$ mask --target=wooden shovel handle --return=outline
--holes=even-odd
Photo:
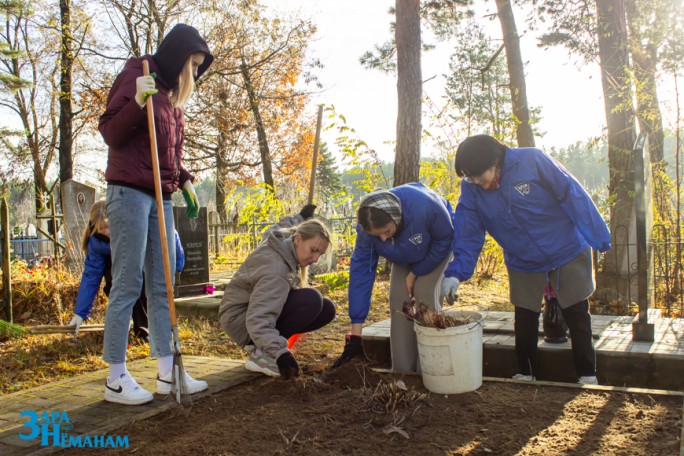
[[[156,134],[152,96],[148,96],[146,100],[146,109],[147,113],[153,174],[154,178],[154,185],[158,216],[159,228],[161,243],[166,286],[171,323],[172,328],[177,326],[177,320],[173,292],[171,271],[167,239],[162,193]],[[143,60],[143,72],[145,76],[149,75],[149,64],[147,60]]]

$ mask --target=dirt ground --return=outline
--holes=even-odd
[[[486,382],[475,392],[448,396],[431,394],[424,388],[420,377],[378,373],[355,361],[336,370],[324,369],[329,365],[311,366],[294,382],[262,378],[196,401],[190,409],[176,408],[162,415],[133,424],[112,433],[129,436],[130,448],[118,450],[108,449],[106,454],[169,455],[304,455],[343,454],[358,455],[395,454],[428,455],[565,455],[679,455],[682,412],[682,397],[585,390],[570,388],[510,383]],[[80,450],[79,454],[100,454],[101,450],[91,452]]]

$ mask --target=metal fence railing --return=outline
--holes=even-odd
[[[249,252],[253,250],[262,240],[263,232],[275,224],[275,221],[259,222],[248,223],[216,223],[208,225],[209,247],[210,256],[214,259],[221,258],[223,263],[237,268]],[[333,234],[334,239],[332,252],[336,260],[349,257],[353,249],[356,236],[355,226],[356,222],[356,217],[340,217],[322,218],[320,220],[327,224]]]
[[[646,250],[649,261],[647,272],[649,301],[653,307],[661,309],[664,315],[672,317],[684,315],[684,272],[682,264],[682,257],[684,249],[684,243],[680,237],[669,231],[665,225],[653,225]],[[637,242],[630,237],[629,230],[624,226],[617,226],[614,232],[612,249],[604,255],[613,255],[610,262],[603,260],[604,268],[602,272],[606,278],[603,286],[612,289],[607,299],[619,308],[619,314],[627,314],[636,312],[638,270],[637,263]],[[615,269],[608,270],[604,265],[609,262]],[[618,251],[623,252],[619,260]],[[617,264],[620,259],[623,264]]]
[[[15,259],[19,259],[29,263],[37,261],[43,258],[54,256],[54,242],[49,239],[43,239],[35,237],[19,237],[10,239],[10,256]],[[0,245],[0,255],[2,252],[2,245]]]

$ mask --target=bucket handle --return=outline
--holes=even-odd
[[[482,305],[475,303],[473,303],[469,305],[474,305],[476,307],[481,311],[482,317],[480,320],[473,322],[472,326],[471,326],[467,329],[470,330],[474,328],[479,325],[480,325],[484,328],[484,321],[487,317],[488,316],[490,311],[489,308]],[[459,306],[462,307],[466,307],[464,306]]]

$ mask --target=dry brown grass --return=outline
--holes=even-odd
[[[81,333],[77,339],[68,334],[26,336],[0,342],[0,394],[6,394],[41,385],[78,374],[105,368],[106,364],[102,359],[103,333]],[[71,316],[78,286],[78,278],[69,277],[67,273],[40,270],[33,272],[23,271],[15,276],[15,313],[18,322],[28,325],[39,324],[65,324]],[[320,285],[321,291],[332,299],[337,307],[337,315],[331,324],[309,335],[297,348],[296,357],[303,366],[330,363],[342,352],[345,334],[351,330],[347,313],[347,287],[342,287],[329,292],[326,285]],[[201,318],[188,319],[180,317],[178,322],[183,354],[236,359],[246,359],[246,354],[223,333],[217,321]],[[465,306],[475,303],[500,310],[506,300],[507,287],[504,279],[496,278],[479,285],[464,283],[459,290],[460,299],[459,306]],[[389,318],[388,290],[389,284],[387,275],[379,275],[375,286],[367,325]],[[133,360],[149,356],[149,345],[130,343],[127,358]],[[106,299],[100,295],[89,323],[103,323]]]

